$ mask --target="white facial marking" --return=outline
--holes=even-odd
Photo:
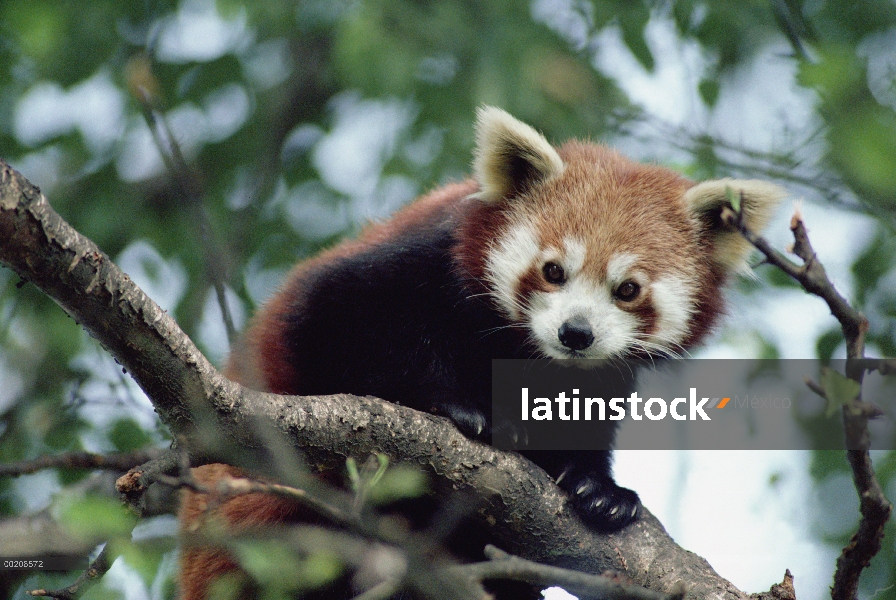
[[[486,274],[490,288],[500,306],[504,308],[511,320],[519,320],[521,310],[516,295],[518,282],[534,263],[541,253],[535,234],[530,225],[512,225],[505,236],[501,237],[487,255]]]
[[[658,314],[658,325],[651,337],[658,343],[669,345],[677,345],[683,341],[688,332],[687,325],[694,311],[692,298],[693,294],[693,284],[683,277],[670,275],[656,280],[651,286],[653,304]]]
[[[590,325],[595,339],[591,346],[577,352],[575,356],[581,358],[607,358],[623,352],[628,348],[630,338],[638,323],[637,318],[617,307],[607,286],[595,284],[583,276],[571,279],[558,291],[536,293],[530,302],[530,328],[539,348],[546,356],[554,358],[572,358],[571,351],[560,342],[558,332],[563,323],[572,318],[577,317],[586,319]]]
[[[565,255],[563,259],[563,264],[565,271],[569,274],[576,274],[581,271],[584,266],[586,257],[586,246],[582,241],[575,238],[568,237],[563,240],[564,243]]]
[[[693,284],[688,278],[671,274],[651,282],[646,274],[637,268],[638,256],[631,253],[617,253],[608,260],[606,280],[598,282],[584,274],[587,250],[584,242],[574,237],[564,238],[562,248],[540,248],[533,227],[526,224],[518,224],[509,228],[506,234],[497,240],[488,253],[486,273],[494,297],[512,320],[528,322],[532,337],[541,352],[550,358],[606,358],[623,355],[642,344],[642,348],[674,351],[687,335],[689,322],[694,310],[692,296]],[[612,292],[625,280],[633,280],[650,292],[650,299],[657,313],[657,323],[653,332],[645,337],[638,333],[640,318],[620,307]],[[558,290],[534,292],[523,306],[517,297],[518,283],[534,266],[538,268],[550,261],[562,265],[567,278]],[[592,331],[595,341],[587,348],[573,352],[559,340],[559,329],[572,318],[586,319]]]
[[[631,268],[635,265],[638,259],[636,255],[629,253],[617,253],[608,261],[607,270],[607,280],[613,287],[621,283],[631,276],[630,272]]]

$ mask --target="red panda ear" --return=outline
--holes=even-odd
[[[504,111],[495,107],[483,106],[477,112],[476,136],[477,146],[474,162],[474,172],[481,189],[477,197],[488,202],[494,202],[520,194],[530,185],[557,175],[563,171],[564,163],[549,142],[532,127],[519,121]]]
[[[714,260],[729,271],[744,273],[750,272],[746,260],[753,247],[740,233],[723,224],[720,218],[720,208],[728,203],[728,189],[741,198],[741,205],[746,225],[755,232],[760,232],[767,226],[780,202],[786,195],[786,191],[779,186],[760,180],[746,180],[723,179],[698,183],[684,193],[683,200],[690,213],[695,217],[714,239]]]

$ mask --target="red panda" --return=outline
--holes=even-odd
[[[385,222],[369,226],[357,237],[298,265],[277,294],[261,309],[245,336],[243,349],[231,356],[230,373],[244,385],[283,394],[308,395],[338,393],[370,395],[449,417],[468,437],[487,439],[490,433],[491,358],[591,358],[677,356],[706,338],[724,310],[722,288],[732,273],[745,270],[749,244],[719,219],[728,188],[741,195],[746,224],[757,231],[766,225],[784,191],[764,181],[724,180],[695,183],[666,168],[636,163],[603,146],[573,141],[555,148],[539,133],[498,108],[484,107],[478,113],[473,179],[436,190],[416,201]],[[600,531],[614,531],[638,517],[638,495],[614,483],[608,452],[535,452],[526,455],[558,481],[585,522]],[[234,568],[226,559],[201,548],[183,552],[182,592],[188,600],[204,598],[210,576]],[[231,500],[220,509],[228,520],[246,525],[286,518],[293,508],[280,499],[251,496]],[[200,518],[206,498],[189,492],[181,510],[186,527]],[[234,471],[218,464],[194,469],[203,482]]]

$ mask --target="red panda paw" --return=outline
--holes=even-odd
[[[580,478],[567,478],[560,483],[560,487],[569,493],[570,500],[576,510],[589,526],[596,530],[607,533],[619,530],[633,522],[640,514],[640,502],[637,493],[629,489],[618,486],[612,480],[591,475],[587,475]]]
[[[525,426],[519,425],[506,418],[496,417],[492,429],[492,445],[502,449],[511,448],[525,448],[529,444],[528,432]]]
[[[448,417],[463,434],[472,439],[489,441],[491,434],[491,426],[487,417],[482,411],[471,407],[446,402],[437,404],[431,412]]]

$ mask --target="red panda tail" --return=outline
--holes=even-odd
[[[181,599],[186,600],[203,600],[209,597],[210,586],[223,578],[228,586],[232,586],[240,592],[234,597],[245,598],[251,589],[251,583],[230,554],[221,548],[206,543],[190,545],[188,537],[201,529],[213,531],[214,527],[206,527],[213,519],[230,534],[294,520],[299,509],[295,502],[268,494],[252,493],[233,497],[219,504],[214,495],[184,490],[179,515],[183,539],[187,541],[181,551]],[[219,481],[228,477],[236,478],[245,477],[245,473],[234,467],[221,464],[209,464],[192,469],[192,475],[199,484],[213,490]]]

